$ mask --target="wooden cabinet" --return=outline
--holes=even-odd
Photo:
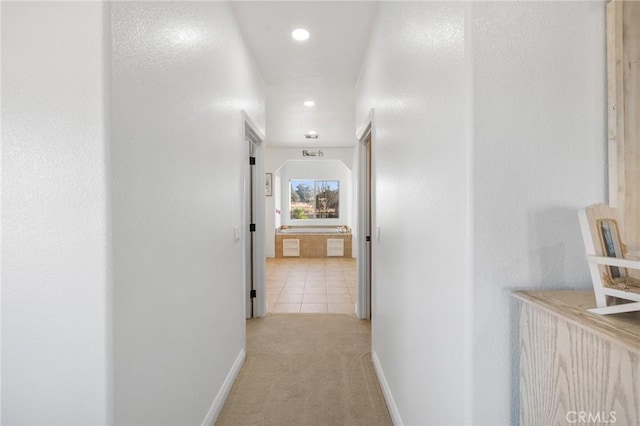
[[[595,306],[595,300],[592,292],[565,291],[521,291],[513,294],[521,300],[519,350],[519,385],[520,425],[552,425],[583,424],[640,425],[640,312],[603,316],[588,313],[587,309]]]

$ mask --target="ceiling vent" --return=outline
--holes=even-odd
[[[318,139],[319,134],[305,134],[305,138],[308,139]]]

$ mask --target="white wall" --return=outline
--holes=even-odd
[[[345,148],[320,148],[312,146],[308,147],[287,148],[274,146],[268,146],[266,150],[265,166],[269,172],[275,171],[287,161],[292,160],[312,161],[321,160],[338,160],[343,162],[347,168],[351,169],[353,165],[353,147]],[[302,153],[304,149],[310,152],[315,152],[322,151],[323,157],[305,157]]]
[[[2,2],[2,356],[2,424],[32,424],[69,425],[104,424],[110,422],[110,332],[108,208],[106,150],[106,80],[103,41],[103,4],[97,3]]]
[[[376,107],[375,161],[377,225],[382,227],[381,239],[374,247],[375,281],[373,313],[373,345],[403,424],[513,424],[518,422],[517,332],[518,310],[508,293],[517,288],[588,288],[590,283],[576,217],[577,208],[605,199],[605,104],[604,3],[489,3],[425,4],[382,3],[368,57],[361,76],[358,100],[358,123],[362,123],[370,107]]]
[[[265,157],[265,169],[267,173],[272,173],[274,181],[274,196],[266,197],[265,218],[266,240],[265,254],[269,257],[275,257],[275,242],[274,231],[278,226],[278,216],[282,225],[290,224],[288,179],[300,178],[317,179],[333,179],[337,177],[341,180],[340,213],[340,219],[329,219],[304,221],[307,225],[333,223],[353,226],[353,199],[356,191],[352,189],[353,180],[351,170],[353,166],[353,148],[319,148],[315,147],[299,148],[267,147]],[[323,153],[323,157],[302,157],[302,149],[316,152],[320,149]],[[275,213],[276,207],[282,211],[281,216]]]
[[[517,399],[518,392],[517,351],[517,304],[508,294],[517,288],[591,288],[576,211],[591,203],[605,201],[606,175],[605,151],[606,147],[605,2],[585,2],[495,3],[487,2],[473,4],[474,122],[473,174],[474,190],[474,248],[473,357],[474,385],[473,424],[514,424],[518,422]]]
[[[243,150],[241,109],[245,109],[254,122],[264,130],[264,86],[241,38],[228,2],[115,2],[112,6],[113,57],[113,147],[112,151],[114,259],[115,420],[119,424],[201,424],[237,357],[245,347],[245,332],[241,242],[235,242],[233,228],[241,225]]]
[[[351,172],[342,162],[334,160],[321,160],[311,161],[289,160],[279,170],[280,182],[280,186],[279,190],[282,195],[281,213],[281,220],[283,225],[294,225],[298,226],[311,225],[351,225],[351,212],[350,208],[351,190]],[[335,180],[339,181],[339,218],[323,219],[307,219],[303,221],[299,220],[291,219],[289,182],[296,179],[323,180]]]
[[[466,361],[465,320],[465,298],[468,294],[470,265],[468,258],[470,205],[468,198],[470,182],[468,127],[471,123],[464,52],[464,5],[459,3],[381,2],[367,58],[359,81],[357,111],[357,125],[363,124],[371,108],[375,108],[373,143],[376,217],[374,227],[380,226],[380,239],[372,245],[374,271],[372,317],[373,350],[380,362],[400,416],[394,420],[408,425],[465,424],[465,389],[472,385],[464,366]]]

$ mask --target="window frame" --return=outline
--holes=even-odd
[[[340,220],[341,216],[340,207],[340,194],[341,180],[333,178],[329,179],[316,179],[294,178],[290,178],[288,186],[289,190],[288,198],[289,206],[288,219],[291,221],[297,221],[304,222],[316,220],[322,221],[327,220]],[[313,184],[312,191],[313,189],[313,217],[305,218],[292,218],[293,211],[292,202],[292,193],[294,192],[292,184],[294,182],[312,182]],[[338,195],[337,204],[337,217],[317,217],[317,197],[318,193],[317,190],[319,181],[320,182],[336,183]]]

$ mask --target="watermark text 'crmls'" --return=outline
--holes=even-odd
[[[594,412],[588,411],[568,411],[565,417],[568,423],[573,424],[614,424],[617,422],[616,413],[615,411],[611,411],[607,412],[603,411]]]

